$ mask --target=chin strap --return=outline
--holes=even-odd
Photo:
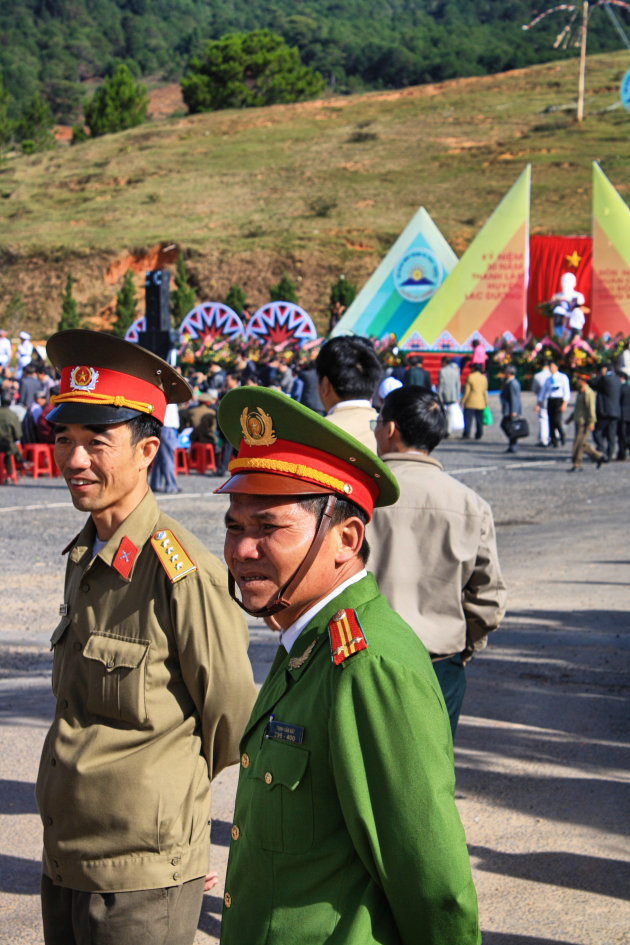
[[[243,610],[252,616],[264,618],[270,618],[268,622],[271,628],[278,631],[282,629],[273,616],[291,605],[291,598],[306,575],[318,553],[329,529],[337,499],[335,494],[329,496],[318,527],[310,547],[303,560],[285,586],[278,591],[275,599],[265,607],[258,610],[249,610],[236,595],[236,584],[232,573],[228,570],[228,589],[231,597]]]

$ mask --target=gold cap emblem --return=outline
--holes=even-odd
[[[244,440],[248,446],[268,446],[273,444],[277,438],[273,430],[273,421],[270,415],[260,408],[250,412],[249,408],[245,407],[241,414],[240,422]]]
[[[73,390],[77,390],[91,392],[95,389],[99,376],[99,372],[92,367],[82,365],[78,365],[72,371],[70,375],[70,386]]]

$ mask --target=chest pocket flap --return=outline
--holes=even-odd
[[[136,669],[142,661],[150,644],[146,641],[133,642],[99,634],[91,634],[83,650],[83,655],[89,659],[97,660],[102,663],[106,670],[110,672],[116,669]]]
[[[271,739],[267,739],[257,757],[252,772],[254,778],[263,780],[271,789],[280,785],[294,792],[303,779],[309,760],[309,752]]]
[[[293,854],[301,853],[311,848],[313,841],[313,809],[312,788],[309,767],[310,751],[285,743],[269,739],[264,741],[251,770],[252,784],[256,785],[251,799],[249,828],[258,838],[264,850]]]
[[[148,724],[146,701],[146,670],[149,642],[127,640],[104,634],[92,633],[83,648],[83,655],[86,659],[88,691],[87,708],[90,713],[141,727]]]

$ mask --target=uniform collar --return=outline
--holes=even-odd
[[[380,458],[389,465],[399,461],[406,462],[414,462],[437,468],[443,470],[441,463],[430,455],[412,451],[394,452],[382,454]]]
[[[159,507],[153,493],[149,489],[139,504],[121,524],[96,557],[100,558],[105,564],[111,567],[122,541],[125,537],[140,551],[156,526],[159,516]],[[82,561],[86,567],[90,560],[96,532],[93,521],[90,515],[70,553],[70,558],[75,565]],[[130,580],[133,572],[133,568],[127,579]]]
[[[331,600],[337,597],[345,590],[353,584],[357,582],[367,575],[367,571],[364,567],[360,572],[358,572],[344,582],[332,592],[314,605],[285,630],[281,632],[280,640],[287,652],[291,653],[292,647],[294,643],[298,638],[303,630]]]

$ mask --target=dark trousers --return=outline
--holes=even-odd
[[[512,419],[511,416],[503,416],[501,423],[501,427],[503,431],[508,438],[508,452],[517,452],[518,448],[518,439],[510,436],[509,431]]]
[[[197,928],[203,896],[204,878],[195,879],[179,886],[146,890],[115,893],[83,892],[54,885],[51,879],[43,874],[41,885],[42,910],[45,945],[192,945]]]
[[[572,461],[574,467],[578,468],[582,467],[582,456],[584,452],[594,460],[597,461],[602,460],[603,454],[592,447],[588,441],[588,430],[585,423],[581,421],[576,423],[576,431],[574,444]]]
[[[593,436],[598,449],[606,454],[609,460],[612,460],[613,456],[617,432],[618,418],[608,417],[603,416],[597,419]]]
[[[438,659],[433,662],[433,667],[443,694],[447,709],[453,738],[454,738],[460,714],[466,687],[465,669],[461,655],[457,654],[445,659]]]
[[[563,413],[561,409],[563,402],[562,398],[548,398],[547,406],[549,421],[549,428],[551,441],[553,445],[557,446],[557,439],[558,437],[562,445],[564,446],[565,438],[562,420]]]
[[[480,439],[483,434],[483,409],[474,409],[464,407],[463,411],[464,415],[464,429],[463,438],[470,438],[472,430],[473,420],[476,422],[476,431],[475,438]]]
[[[630,420],[618,420],[618,459],[626,459],[628,450],[630,447]]]

